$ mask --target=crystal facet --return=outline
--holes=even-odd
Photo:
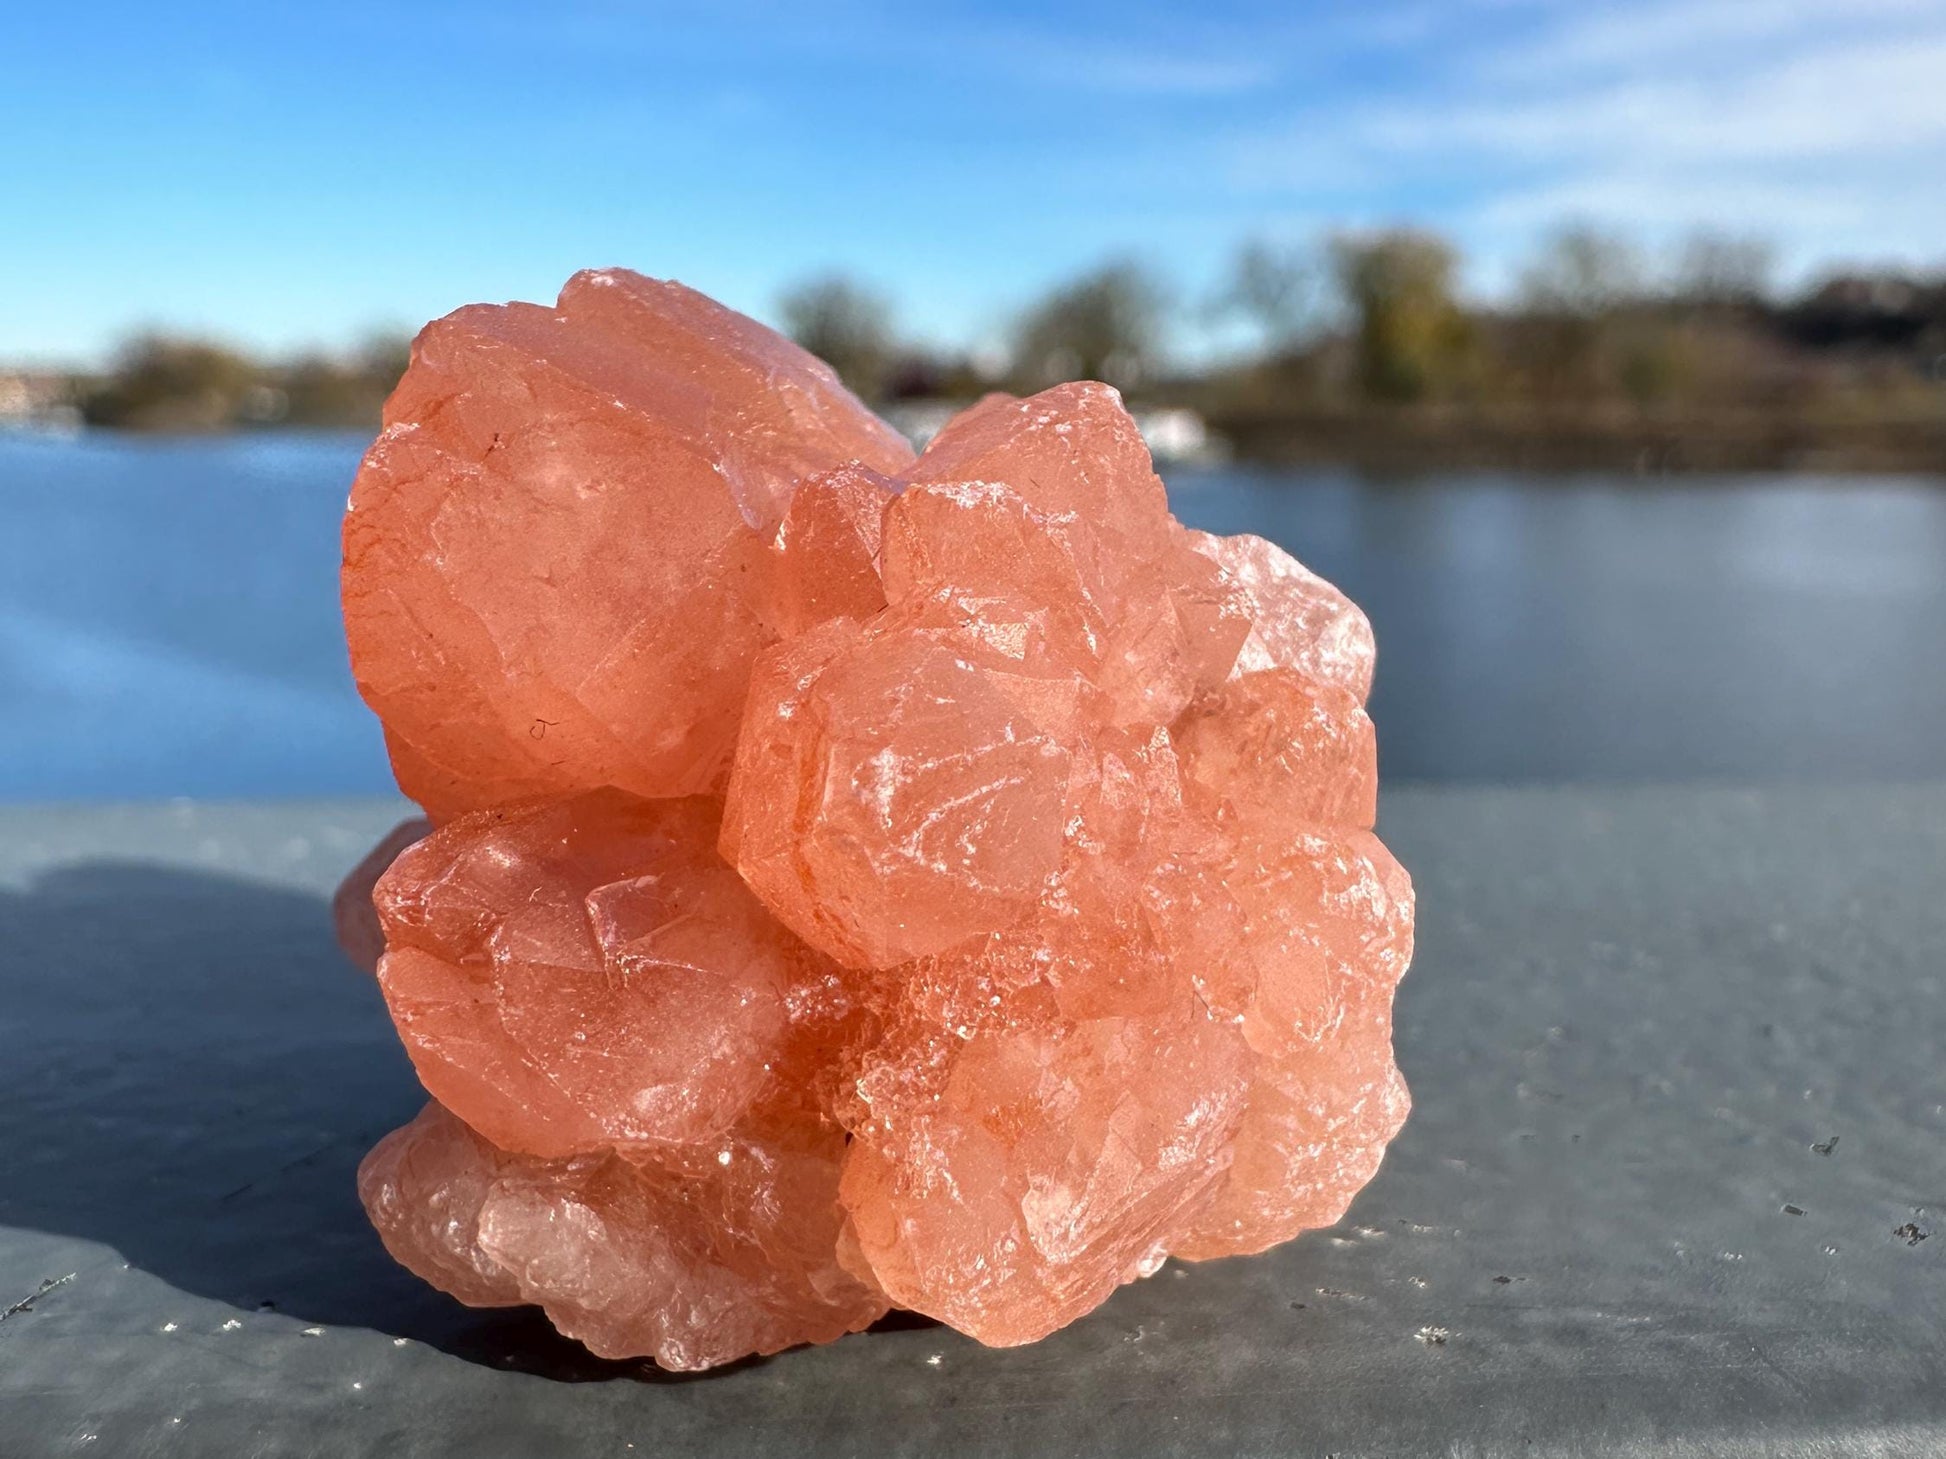
[[[355,486],[345,531],[346,616],[360,688],[383,719],[399,780],[432,819],[400,827],[347,881],[336,910],[347,950],[371,966],[432,1104],[366,1159],[360,1192],[391,1252],[435,1284],[475,1306],[533,1302],[596,1351],[691,1369],[858,1330],[895,1304],[935,1316],[989,1344],[1033,1341],[1164,1261],[1254,1252],[1340,1217],[1405,1117],[1408,1098],[1391,1056],[1391,1001],[1412,951],[1411,883],[1376,838],[1370,627],[1350,600],[1265,540],[1194,533],[1175,522],[1134,422],[1105,385],[987,398],[946,425],[917,459],[816,361],[760,326],[682,287],[607,270],[572,279],[556,307],[468,308],[427,328]]]

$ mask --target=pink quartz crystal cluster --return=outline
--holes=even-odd
[[[1376,837],[1370,628],[1348,599],[1265,540],[1194,533],[1174,521],[1137,428],[1112,389],[1088,383],[979,402],[914,454],[815,358],[688,288],[613,270],[578,274],[553,306],[468,307],[426,328],[356,481],[345,526],[344,606],[356,675],[383,724],[399,783],[431,819],[396,832],[349,881],[337,911],[348,949],[370,964],[432,1103],[370,1153],[359,1179],[370,1216],[397,1259],[468,1304],[534,1303],[595,1352],[693,1369],[859,1330],[895,1306],[929,1314],[988,1344],[1028,1343],[1070,1322],[1163,1261],[1252,1253],[1339,1218],[1404,1118],[1408,1099],[1390,1052],[1390,1007],[1411,952],[1412,888]]]

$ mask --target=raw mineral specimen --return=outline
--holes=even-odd
[[[359,686],[383,721],[400,783],[431,819],[400,827],[348,881],[337,908],[342,939],[376,977],[432,1103],[364,1162],[362,1198],[393,1255],[465,1303],[535,1303],[595,1352],[693,1369],[856,1331],[900,1305],[996,1345],[1039,1339],[1163,1262],[1255,1252],[1340,1217],[1407,1113],[1389,1042],[1392,994],[1411,957],[1412,887],[1376,837],[1370,629],[1355,605],[1267,541],[1184,530],[1116,393],[1092,383],[982,401],[949,423],[917,458],[813,357],[682,286],[604,270],[570,280],[557,306],[470,307],[427,327],[354,487],[345,529],[344,608]]]
[[[404,820],[390,832],[346,875],[333,898],[333,917],[337,941],[355,965],[369,973],[375,973],[386,947],[373,899],[376,883],[400,853],[429,834],[433,825],[421,816]]]

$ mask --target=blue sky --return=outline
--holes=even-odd
[[[1443,0],[986,5],[697,3],[377,3],[257,4],[0,5],[0,359],[90,360],[137,324],[206,330],[258,347],[341,346],[374,326],[412,324],[473,299],[546,298],[575,267],[616,263],[687,281],[762,315],[790,279],[835,266],[880,283],[910,330],[947,342],[995,339],[1023,300],[1058,277],[1113,255],[1146,258],[1193,292],[1207,287],[1244,234],[1306,236],[1324,227],[1414,220],[1447,230],[1467,249],[1471,287],[1493,293],[1548,225],[1569,218],[1619,225],[1654,246],[1702,223],[1768,237],[1788,274],[1831,260],[1946,260],[1946,0]]]

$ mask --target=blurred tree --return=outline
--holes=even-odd
[[[1226,282],[1214,300],[1218,314],[1244,318],[1259,332],[1265,356],[1276,359],[1294,354],[1321,330],[1325,316],[1325,269],[1317,249],[1309,245],[1273,243],[1260,239],[1247,241],[1238,251]]]
[[[1638,250],[1624,238],[1584,225],[1569,225],[1547,238],[1538,257],[1526,267],[1521,276],[1521,296],[1527,307],[1537,312],[1592,318],[1607,314],[1640,300],[1644,287],[1644,271]]]
[[[382,331],[368,336],[355,352],[353,368],[382,394],[389,394],[402,376],[410,361],[413,336],[406,332]]]
[[[260,408],[248,413],[260,421],[280,420],[297,426],[322,427],[357,424],[376,426],[382,394],[355,369],[320,355],[308,355],[293,361],[277,372],[276,396],[258,403]]]
[[[846,385],[865,400],[883,399],[897,353],[890,306],[881,296],[841,275],[830,274],[805,281],[785,292],[779,304],[786,331],[797,343],[830,364]]]
[[[1633,338],[1625,350],[1618,346],[1619,316],[1642,301],[1645,277],[1640,254],[1629,241],[1587,225],[1568,225],[1551,235],[1521,274],[1520,291],[1525,326],[1516,337],[1523,343],[1521,365],[1530,393],[1543,397],[1592,398],[1603,394],[1618,377],[1632,398],[1645,402],[1665,388],[1653,343]],[[1612,358],[1625,353],[1631,358],[1625,363]]]
[[[1156,372],[1161,360],[1165,295],[1161,285],[1142,267],[1129,261],[1109,264],[1053,290],[1022,317],[1015,332],[1015,368],[1025,385],[1034,389],[1071,379],[1097,379],[1124,389],[1137,386]]]
[[[365,429],[377,425],[382,404],[404,371],[410,342],[403,336],[375,335],[346,358],[309,353],[281,362],[262,363],[213,342],[148,335],[132,340],[120,350],[110,370],[80,397],[84,416],[90,424],[123,429],[172,432],[220,430],[240,426],[288,425]]]
[[[1337,287],[1355,322],[1358,376],[1363,393],[1376,400],[1403,402],[1424,399],[1457,379],[1470,344],[1469,322],[1454,298],[1455,251],[1443,238],[1417,229],[1396,229],[1368,235],[1342,235],[1332,241],[1330,251]]]
[[[1684,328],[1661,311],[1641,311],[1618,321],[1611,346],[1614,356],[1613,371],[1625,397],[1639,409],[1645,409],[1681,398],[1693,389],[1695,372],[1694,349]]]
[[[123,346],[107,378],[82,401],[83,416],[89,424],[137,430],[192,431],[223,429],[243,416],[246,400],[262,382],[260,369],[245,356],[213,342],[145,334]]]
[[[340,428],[375,428],[380,420],[383,404],[409,363],[410,339],[402,335],[381,334],[369,337],[347,358],[305,355],[273,372],[274,387],[280,397],[267,402],[272,412],[247,412],[254,421],[279,420],[295,425]]]
[[[1775,250],[1765,240],[1702,230],[1691,235],[1679,248],[1674,271],[1673,292],[1679,302],[1707,308],[1744,307],[1764,304],[1770,297]]]

